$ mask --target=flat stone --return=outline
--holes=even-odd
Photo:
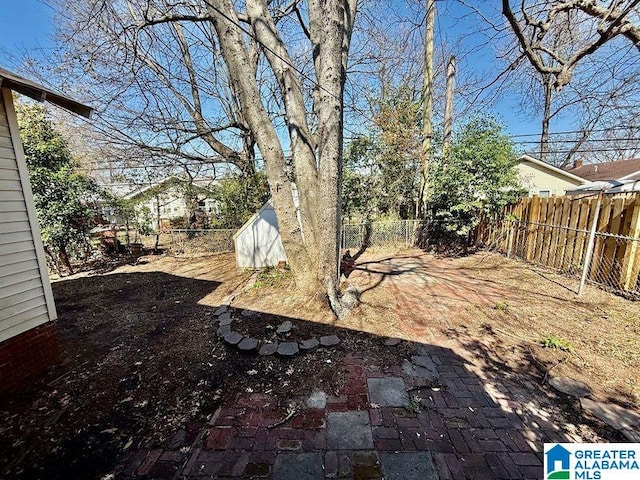
[[[225,325],[218,328],[216,333],[218,337],[222,338],[224,337],[231,332],[231,328],[229,325]]]
[[[299,348],[297,342],[282,342],[278,344],[277,353],[281,356],[289,357],[297,355],[299,352]]]
[[[241,311],[241,315],[245,317],[250,317],[256,315],[256,312],[250,310],[246,310],[246,309]]]
[[[256,350],[258,346],[258,340],[248,337],[244,337],[238,344],[238,346],[239,350],[247,352],[251,352]]]
[[[382,470],[385,480],[438,480],[438,476],[432,460],[430,454],[426,452],[398,452],[396,453],[380,453],[380,461],[382,466]]]
[[[580,402],[583,409],[590,413],[615,429],[622,431],[636,431],[640,425],[640,416],[636,413],[614,404],[609,404],[598,402],[585,398],[581,398]]]
[[[305,340],[299,342],[300,349],[306,351],[312,351],[318,348],[320,344],[317,338],[313,337],[313,338]]]
[[[218,316],[223,314],[228,311],[228,306],[226,305],[221,305],[215,310],[213,314],[216,316]]]
[[[340,339],[335,335],[332,335],[328,336],[324,336],[320,337],[320,344],[325,347],[329,347],[338,345],[340,343]]]
[[[396,346],[401,343],[402,340],[398,338],[385,338],[383,342],[384,345],[387,346]]]
[[[315,391],[306,399],[306,406],[311,409],[322,409],[326,408],[327,396],[325,392],[321,391]]]
[[[403,379],[398,377],[387,377],[383,378],[371,378],[367,379],[367,383],[370,402],[378,405],[381,407],[405,407],[409,405],[410,401],[407,393],[406,386]]]
[[[225,313],[218,317],[220,327],[221,326],[228,325],[229,325],[233,322],[233,318],[231,317],[230,313]]]
[[[420,366],[414,365],[408,360],[404,360],[402,366],[403,371],[406,375],[431,380],[435,380],[439,375],[428,369]]]
[[[364,450],[370,450],[374,448],[372,432],[369,422],[369,416],[367,411],[350,411],[346,412],[333,412],[327,413],[327,428],[326,433],[327,449],[333,449]]]
[[[568,377],[553,377],[549,379],[549,383],[554,389],[571,396],[581,398],[590,395],[592,392],[589,386],[581,382]]]
[[[224,341],[229,344],[232,345],[236,345],[243,339],[243,335],[239,333],[232,331],[231,332],[224,336]]]
[[[377,452],[355,452],[352,459],[354,478],[359,479],[374,479],[382,478],[381,464],[380,463]]]
[[[278,343],[264,343],[260,348],[258,352],[259,355],[264,356],[268,356],[272,355],[276,353],[278,349]]]
[[[276,333],[281,334],[285,334],[290,332],[293,326],[292,322],[288,320],[286,320],[279,325],[276,330]]]
[[[318,453],[281,453],[276,456],[273,471],[273,478],[280,480],[324,480],[324,474],[322,456]]]

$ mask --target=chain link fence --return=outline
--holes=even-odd
[[[233,236],[237,230],[234,229],[173,229],[159,232],[158,247],[176,254],[191,253],[234,252],[234,243]],[[136,235],[134,231],[129,233],[130,242],[141,243],[145,249],[153,249],[156,244],[156,234],[148,235]],[[118,238],[122,243],[126,243],[125,232],[119,232]]]
[[[359,249],[364,246],[371,247],[390,247],[405,248],[414,245],[415,231],[418,224],[418,220],[398,220],[400,221],[377,222],[354,224],[342,224],[341,245],[341,249]]]
[[[640,238],[548,224],[515,220],[491,221],[489,227],[478,239],[486,248],[519,258],[533,264],[540,265],[571,277],[582,278],[587,282],[634,299],[640,299]]]

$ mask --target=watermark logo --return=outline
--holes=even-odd
[[[617,444],[613,443],[607,444],[579,444],[559,443],[559,444],[544,444],[544,480],[623,480],[640,479],[640,444],[636,443]]]
[[[549,480],[554,479],[560,479],[567,480],[571,478],[570,473],[570,461],[572,453],[560,444],[555,444],[554,446],[547,450],[547,444],[545,444],[545,479]]]

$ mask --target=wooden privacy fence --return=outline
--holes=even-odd
[[[611,288],[640,294],[640,194],[630,194],[623,196],[601,195],[574,197],[570,196],[542,198],[536,196],[522,199],[517,203],[508,207],[495,219],[484,219],[476,230],[476,243],[499,250],[509,256],[515,255],[529,262],[546,266],[573,275],[582,275],[581,288],[585,280]]]

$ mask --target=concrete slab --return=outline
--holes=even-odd
[[[370,402],[381,407],[405,407],[409,405],[410,401],[407,393],[406,386],[403,379],[398,377],[390,377],[386,378],[369,378],[367,381]]]
[[[374,449],[372,432],[369,422],[369,416],[367,411],[350,411],[348,412],[333,412],[327,414],[327,430],[326,434],[327,448],[331,450],[344,449],[353,450]]]
[[[317,453],[298,453],[296,454],[278,454],[276,457],[273,472],[273,478],[280,480],[324,480],[324,473],[322,459],[321,455]]]
[[[588,396],[592,393],[590,387],[582,382],[576,380],[568,377],[551,377],[548,382],[553,388],[565,394],[580,398]]]
[[[439,480],[437,473],[432,460],[429,454],[425,452],[399,452],[397,453],[379,453],[380,461],[382,465],[382,470],[385,480]]]
[[[614,404],[608,404],[591,400],[583,397],[580,401],[582,408],[617,430],[638,430],[640,426],[640,415],[630,410]]]

